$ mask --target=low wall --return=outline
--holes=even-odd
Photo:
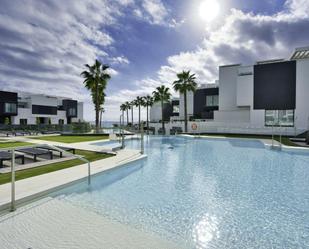
[[[223,134],[221,133],[232,134],[250,134],[265,135],[269,135],[276,134],[274,135],[294,136],[305,131],[293,128],[295,127],[273,127],[275,128],[269,127],[256,127],[250,126],[250,123],[243,123],[229,122],[231,123],[215,122],[210,121],[208,122],[194,122],[190,121],[188,124],[188,133],[193,133],[197,134],[204,133],[211,133],[215,134],[218,133]],[[165,123],[166,135],[170,135],[170,130],[174,127],[180,127],[184,133],[184,122],[171,122],[169,123]],[[158,130],[162,127],[162,123],[150,123],[150,127],[155,127],[155,134],[158,134]],[[191,129],[195,126],[196,124],[196,129]]]

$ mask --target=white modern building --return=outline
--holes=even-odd
[[[191,119],[188,126],[188,132],[209,133],[228,133],[251,134],[272,134],[295,135],[309,130],[309,47],[296,49],[289,60],[284,59],[263,61],[256,62],[254,65],[243,65],[239,64],[219,66],[219,79],[217,85],[200,87],[195,93],[188,94],[188,120]],[[167,134],[169,129],[176,126],[183,128],[184,112],[183,96],[180,96],[179,107],[180,111],[178,123],[172,122],[166,125]],[[159,124],[151,124],[155,128],[160,127]]]
[[[239,64],[219,67],[219,86],[220,90],[219,99],[219,110],[214,112],[214,122],[225,124],[239,124],[239,128],[245,126],[252,128],[269,130],[275,127],[283,127],[287,132],[293,130],[298,133],[308,130],[309,122],[309,48],[300,48],[295,50],[290,60],[273,60],[257,62],[255,65],[245,66]]]
[[[166,103],[164,103],[163,110],[163,117],[165,121],[176,120],[178,120],[179,116],[179,98],[173,98],[170,102]],[[150,109],[150,122],[156,123],[157,122],[161,122],[162,116],[161,102],[155,102]]]
[[[9,123],[15,125],[23,125],[46,124],[68,124],[74,122],[79,122],[83,121],[83,103],[69,98],[60,97],[41,94],[33,94],[22,92],[14,92],[0,91],[0,124]]]

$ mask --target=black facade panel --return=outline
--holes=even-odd
[[[18,94],[14,92],[12,92],[0,91],[0,116],[16,116],[18,113],[17,108],[18,98]],[[15,104],[16,106],[16,112],[10,113],[6,113],[5,110],[5,103]]]
[[[32,105],[32,114],[36,114],[49,115],[57,115],[57,107],[51,106],[34,105]]]
[[[219,88],[206,88],[204,89],[199,89],[195,91],[194,96],[194,109],[193,107],[194,116],[195,118],[208,119],[213,119],[213,112],[214,110],[218,110],[218,106],[214,106],[208,107],[206,105],[206,96],[217,95],[219,95]]]
[[[289,61],[285,62],[255,65],[254,68],[254,109],[279,110],[286,110],[295,109],[296,103],[296,61]]]
[[[66,112],[67,117],[72,118],[77,117],[77,109],[78,111],[77,107],[78,103],[76,100],[72,100],[68,99],[67,100],[63,100],[63,104],[62,107],[63,105],[63,110],[67,111]],[[70,110],[74,109],[74,110],[72,113]]]
[[[172,100],[172,112],[171,116],[177,116],[175,117],[179,116],[179,112],[174,112],[174,106],[178,106],[179,109],[179,100]]]
[[[171,116],[173,115],[173,107],[171,103],[165,103],[163,106],[163,113],[164,121],[169,121]]]
[[[0,102],[4,102],[17,103],[18,98],[18,94],[14,92],[12,92],[0,91]]]

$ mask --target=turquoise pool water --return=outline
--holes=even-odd
[[[56,197],[82,208],[93,211],[107,218],[133,227],[144,232],[157,234],[163,238],[182,244],[189,248],[309,248],[309,154],[274,151],[264,148],[263,144],[257,141],[204,139],[193,139],[178,137],[150,137],[145,140],[145,152],[149,157],[144,160],[94,177],[89,190],[84,183],[80,183],[55,194]],[[135,140],[126,142],[127,147],[134,148],[140,148],[140,142]]]

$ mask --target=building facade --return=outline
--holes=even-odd
[[[200,86],[195,93],[188,93],[187,100],[188,120],[190,120],[188,127],[188,132],[231,133],[256,134],[276,134],[295,135],[309,130],[309,47],[305,48],[297,48],[288,60],[281,59],[277,60],[260,61],[251,66],[238,64],[219,66],[219,81],[214,85],[210,85]],[[183,96],[180,94],[179,103],[179,112],[178,123],[166,124],[167,130],[176,126],[184,128],[184,103]],[[155,128],[160,125],[152,124]]]
[[[300,132],[303,130],[308,130],[309,122],[309,48],[301,48],[296,50],[290,60],[276,60],[262,61],[250,66],[237,65],[223,66],[219,67],[219,85],[220,89],[219,100],[219,110],[214,112],[214,122],[228,123],[232,122],[236,123],[245,124],[250,128],[288,127],[296,129]]]
[[[179,117],[179,99],[177,98],[173,98],[172,100],[166,103],[164,103],[163,108],[163,117],[164,121],[166,121],[177,120]],[[150,122],[161,122],[162,118],[161,103],[159,102],[155,102],[150,109]]]
[[[34,94],[19,92],[0,91],[0,124],[26,125],[43,124],[69,124],[73,122],[78,122],[83,121],[83,103],[73,99],[39,94]]]

